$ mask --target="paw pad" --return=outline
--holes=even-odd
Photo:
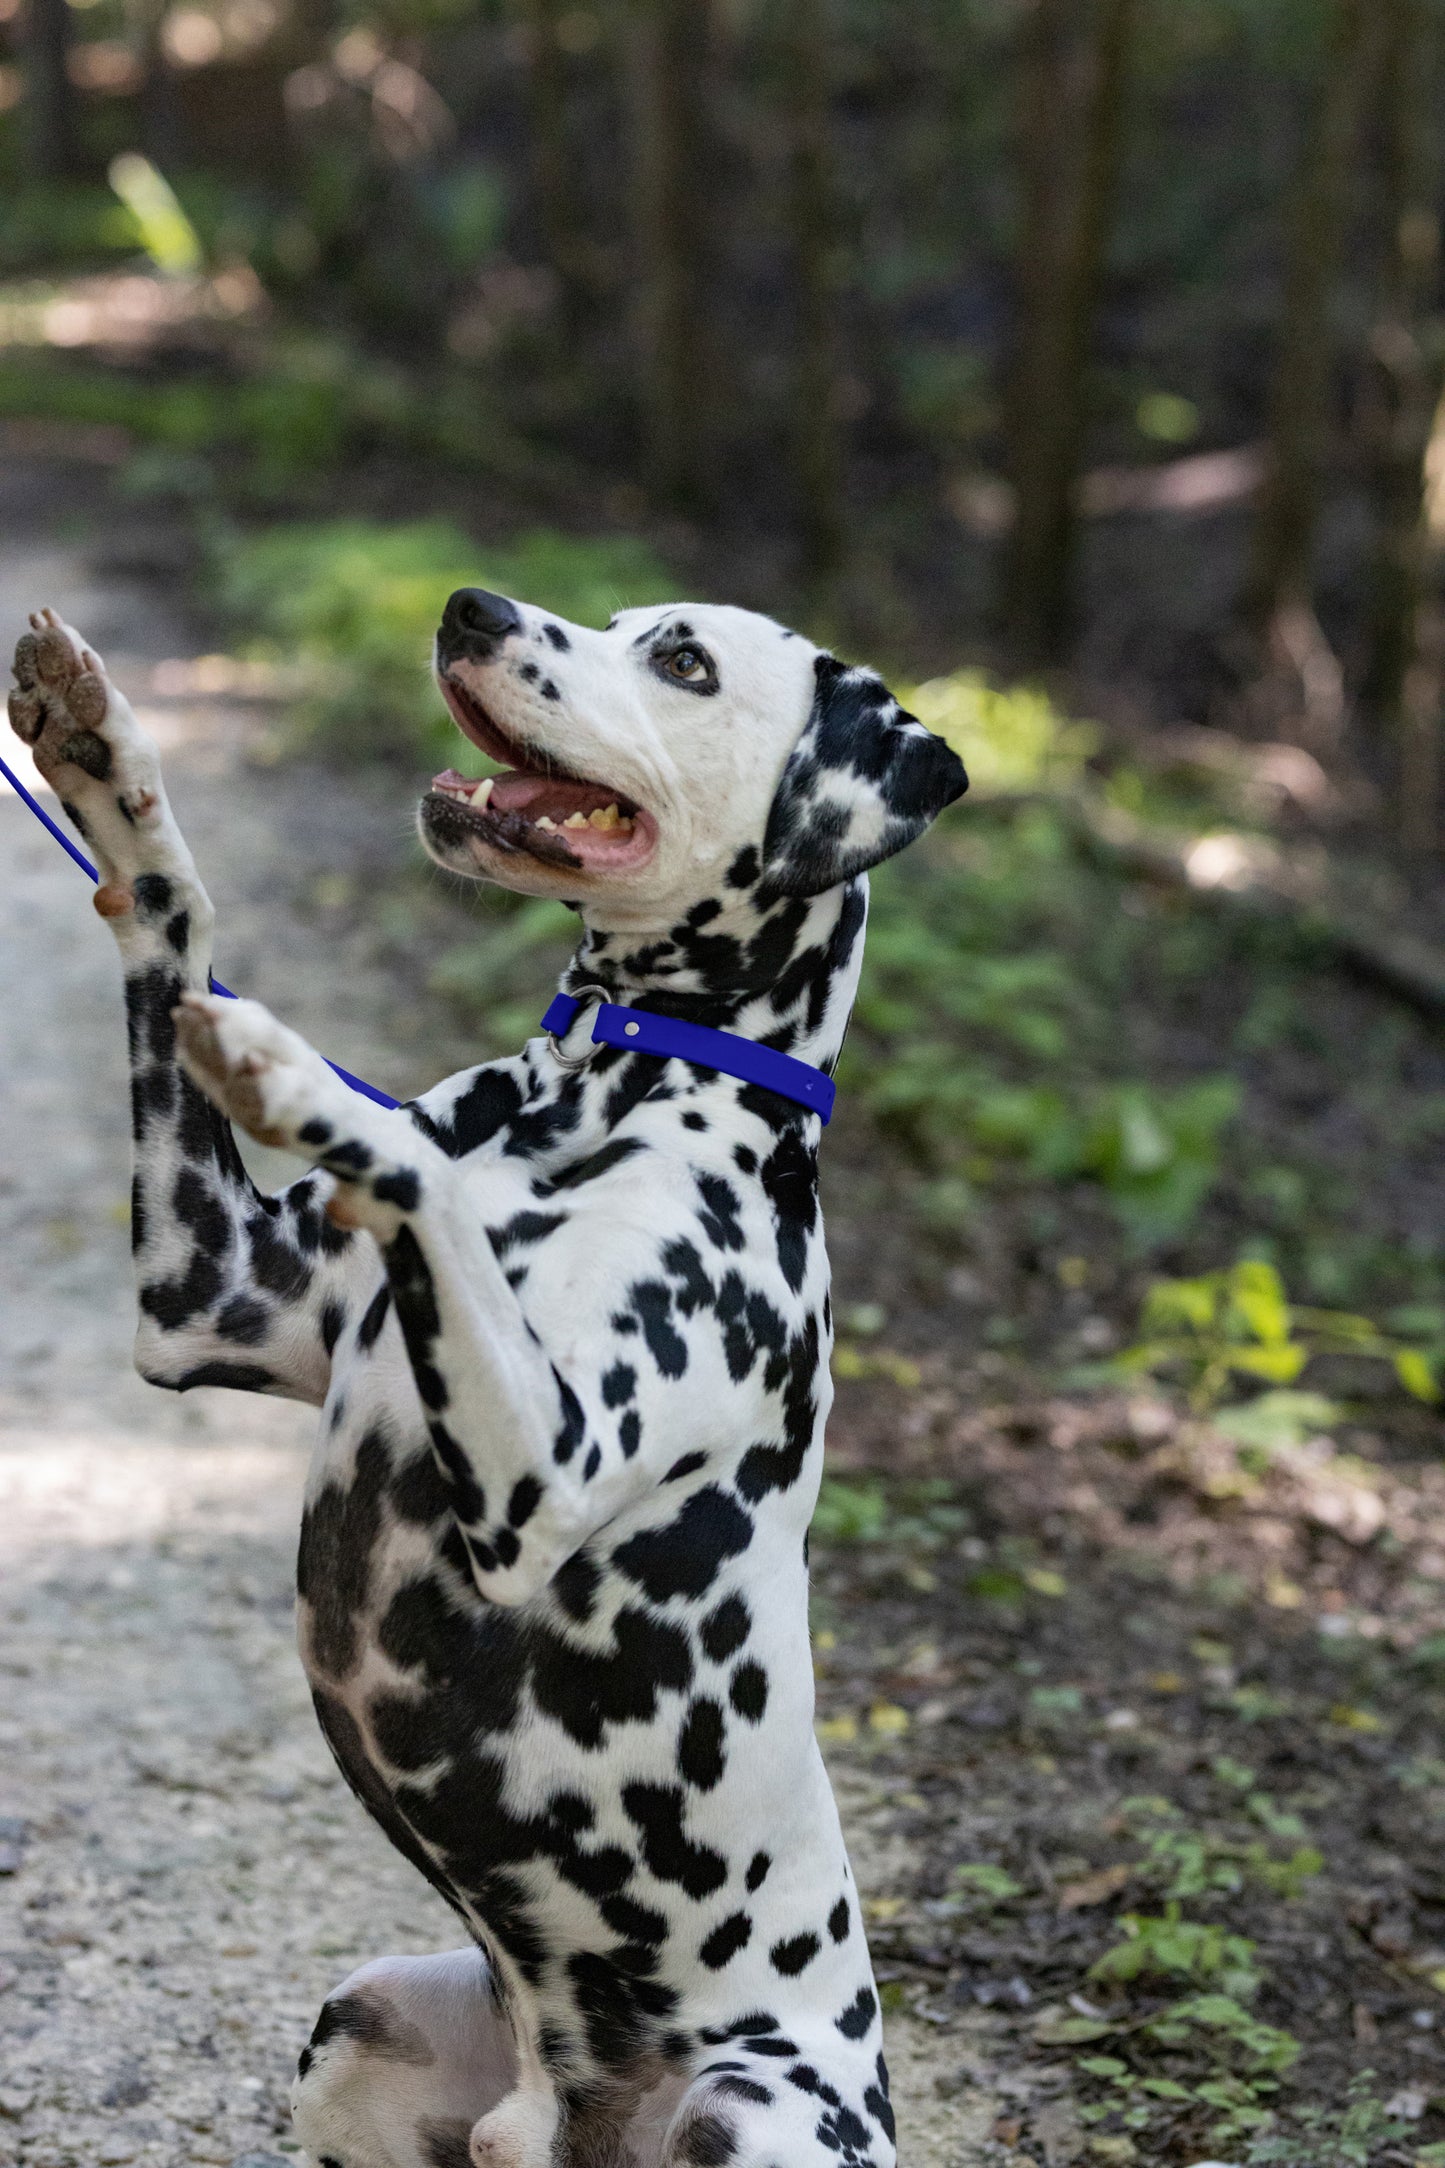
[[[40,696],[29,690],[11,691],[8,700],[9,721],[17,734],[26,744],[33,744],[38,738],[44,725],[44,710]]]
[[[104,720],[107,710],[107,689],[102,679],[94,673],[87,671],[76,679],[66,692],[65,704],[72,717],[84,728],[95,731]]]
[[[75,659],[70,641],[63,631],[55,627],[49,627],[35,636],[35,664],[40,678],[48,683],[60,684],[74,673]]]

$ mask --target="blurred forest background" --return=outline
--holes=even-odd
[[[0,0],[0,416],[7,455],[103,470],[110,556],[181,580],[210,654],[160,666],[153,690],[250,702],[256,773],[375,773],[405,799],[423,766],[464,758],[425,677],[429,636],[450,587],[475,580],[598,622],[620,605],[696,592],[762,607],[871,662],[965,755],[975,787],[921,848],[876,878],[869,960],[827,1160],[840,1300],[838,1462],[818,1522],[823,1703],[835,1745],[911,1769],[924,1876],[872,1914],[894,2007],[959,2007],[1046,2059],[979,2158],[1288,2162],[1445,2161],[1445,1894],[1437,1859],[1445,1802],[1445,1586],[1438,1402],[1445,1348],[1445,301],[1445,3],[1408,0]],[[339,942],[365,917],[375,959],[418,994],[416,1046],[508,1050],[532,1029],[572,923],[560,906],[445,895],[414,859],[362,874],[325,870],[297,906]],[[964,1865],[946,1812],[973,1728],[1018,1774]],[[1095,1912],[1134,1886],[1120,1942]]]

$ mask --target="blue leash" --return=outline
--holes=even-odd
[[[836,1092],[834,1081],[814,1066],[742,1036],[606,1001],[598,1006],[592,1029],[592,1042],[665,1058],[677,1058],[733,1076],[801,1104],[827,1124],[831,1118]],[[0,756],[0,772],[26,806],[94,884],[99,884],[99,870],[67,835]],[[568,1032],[582,1005],[575,997],[558,992],[541,1020],[542,1028],[556,1039]],[[354,1091],[385,1108],[396,1108],[401,1102],[331,1061],[327,1064]],[[210,990],[227,1000],[239,998],[212,976]]]
[[[93,883],[99,884],[99,870],[72,841],[25,786],[1,756],[0,771],[22,801]],[[333,1061],[327,1065],[355,1092],[386,1108],[396,1108],[400,1102],[382,1090],[355,1076]],[[239,998],[212,976],[210,983],[211,992],[228,999]]]

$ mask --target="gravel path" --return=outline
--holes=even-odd
[[[365,1956],[453,1945],[451,1916],[371,1826],[340,1782],[316,1732],[293,1644],[291,1568],[312,1411],[222,1391],[172,1398],[144,1385],[129,1368],[133,1315],[127,1244],[128,1134],[118,970],[83,879],[8,790],[0,799],[0,1692],[0,2166],[206,2162],[257,2168],[295,2152],[284,2100],[294,2057],[329,1986]],[[408,826],[392,785],[273,771],[253,760],[259,723],[241,704],[186,695],[184,672],[156,670],[194,645],[156,577],[100,567],[83,550],[105,519],[99,478],[0,458],[0,625],[7,643],[37,601],[51,601],[100,646],[163,744],[175,805],[219,909],[218,968],[232,986],[271,1001],[329,1054],[394,1091],[413,1090],[465,1057],[430,1017],[423,1070],[417,1071],[418,997],[370,947],[366,927],[317,927],[317,883],[357,895],[405,865]],[[963,2117],[934,2092],[939,2052],[925,2029],[897,2020],[889,2042],[902,2105],[904,2156],[922,2168],[959,2168],[1005,2156],[984,2141],[992,2112]],[[861,1792],[854,1855],[866,1890],[871,1860]],[[295,1164],[254,1153],[261,1179],[291,1178]]]

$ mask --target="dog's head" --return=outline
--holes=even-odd
[[[451,870],[528,893],[567,898],[604,922],[651,924],[711,893],[760,882],[779,895],[815,896],[900,850],[967,787],[962,764],[949,747],[901,709],[876,674],[847,666],[761,615],[728,606],[687,604],[623,611],[601,632],[480,590],[464,589],[450,597],[436,640],[434,668],[458,728],[507,771],[479,786],[447,771],[422,801],[419,828],[430,856]]]

